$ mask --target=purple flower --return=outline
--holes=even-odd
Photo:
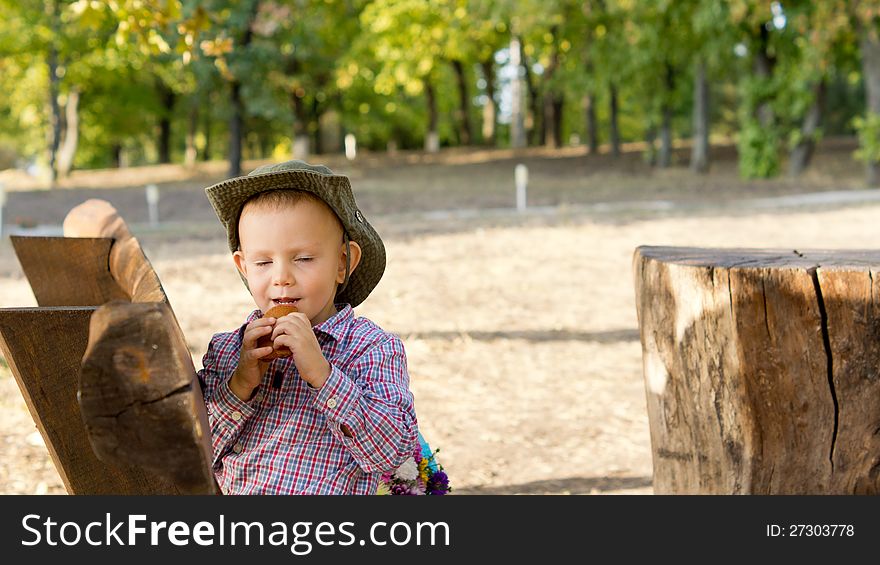
[[[427,487],[427,491],[429,495],[441,495],[446,494],[449,490],[449,482],[447,474],[443,470],[439,470],[433,473],[429,479]]]
[[[419,495],[421,494],[417,489],[404,484],[396,484],[391,487],[391,494],[400,496],[401,495],[406,496]]]

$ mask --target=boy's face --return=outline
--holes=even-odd
[[[335,314],[334,300],[337,286],[345,280],[346,252],[341,228],[332,212],[321,203],[307,199],[275,209],[258,206],[244,207],[239,223],[240,250],[233,253],[236,266],[245,277],[256,304],[264,312],[281,303],[293,304],[299,312],[306,314],[313,325],[319,324]],[[352,272],[360,257],[360,248],[352,241]]]

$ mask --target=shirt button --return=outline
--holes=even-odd
[[[241,443],[236,443],[233,447],[233,451],[238,454],[239,452],[240,454],[243,448]]]
[[[263,399],[263,394],[261,393],[259,393],[255,395],[253,399],[254,401],[259,402]]]
[[[236,411],[234,411],[231,413],[231,417],[234,421],[238,421],[240,420],[242,416],[240,412]]]
[[[337,405],[337,401],[334,396],[328,400],[326,404],[328,408],[335,408]]]

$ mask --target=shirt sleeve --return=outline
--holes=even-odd
[[[203,385],[208,420],[211,427],[213,455],[212,466],[216,470],[222,467],[221,458],[237,441],[244,427],[256,411],[255,407],[237,397],[229,388],[229,381],[237,366],[238,352],[241,346],[240,331],[233,334],[218,334],[213,337],[202,360],[203,368],[197,373]]]
[[[386,340],[372,347],[354,364],[347,374],[331,363],[331,375],[320,389],[313,389],[314,407],[326,417],[332,434],[343,444],[363,470],[368,473],[383,472],[395,469],[411,454],[417,441],[417,424],[412,395],[410,391],[405,351],[400,339],[392,335]],[[350,432],[351,438],[343,430],[343,425]]]

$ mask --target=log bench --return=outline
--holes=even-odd
[[[880,251],[821,251],[639,247],[634,253],[633,268],[654,468],[655,493],[876,494],[880,489],[880,279]]]
[[[112,206],[103,200],[90,200],[70,211],[64,222],[64,237],[12,237],[12,244],[37,301],[38,308],[0,308],[0,346],[67,491],[72,494],[214,494],[218,492],[211,468],[211,438],[205,408],[189,349],[158,278],[137,241]]]

